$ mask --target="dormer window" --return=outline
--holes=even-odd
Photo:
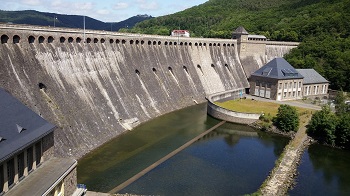
[[[17,124],[16,125],[18,132],[19,133],[20,133],[25,130],[27,130],[21,126]]]

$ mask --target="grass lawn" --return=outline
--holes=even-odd
[[[255,100],[247,99],[239,99],[235,100],[231,100],[224,102],[216,102],[214,103],[222,107],[233,111],[249,113],[256,113],[260,114],[263,113],[266,115],[270,114],[272,117],[277,115],[278,109],[280,105],[280,104],[269,102],[264,102]],[[313,110],[302,108],[296,107],[297,110],[299,114],[308,113]]]

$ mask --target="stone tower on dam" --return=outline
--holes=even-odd
[[[205,102],[206,95],[222,91],[241,88],[249,88],[247,76],[275,56],[281,56],[297,45],[296,43],[287,43],[250,40],[223,39],[185,38],[165,36],[130,34],[125,34],[101,31],[84,31],[80,29],[67,29],[1,24],[0,29],[1,42],[0,47],[0,86],[51,123],[57,125],[58,129],[55,133],[55,147],[57,156],[73,156],[78,158],[127,130],[155,117],[198,103]],[[259,44],[259,51],[249,52],[253,46]],[[243,52],[243,42],[246,48]]]

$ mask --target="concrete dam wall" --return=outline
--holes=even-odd
[[[206,95],[227,90],[250,87],[237,51],[236,40],[182,38],[125,34],[100,31],[85,31],[78,29],[66,29],[8,25],[0,25],[1,42],[0,47],[0,87],[5,89],[38,114],[58,127],[55,133],[55,147],[57,156],[73,156],[78,158],[113,138],[141,123],[166,113],[183,108],[196,103],[205,102]]]

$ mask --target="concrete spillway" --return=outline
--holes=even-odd
[[[162,37],[152,37],[137,35],[126,35],[94,31],[89,31],[83,34],[82,30],[39,28],[33,27],[1,26],[0,63],[0,87],[5,89],[47,120],[57,125],[58,129],[55,133],[55,148],[58,156],[71,156],[80,157],[98,146],[129,129],[152,118],[205,100],[205,95],[227,90],[239,88],[245,88],[249,85],[237,53],[236,40],[201,39]]]
[[[0,87],[4,88],[34,111],[58,127],[55,133],[55,142],[56,156],[69,156],[80,157],[121,133],[136,126],[141,123],[166,113],[205,101],[205,96],[219,92],[235,89],[249,88],[247,77],[273,57],[282,56],[292,48],[296,47],[298,43],[264,42],[239,42],[235,39],[217,39],[189,38],[116,33],[101,31],[84,31],[80,29],[67,29],[0,24],[0,31],[1,40],[0,49]]]

